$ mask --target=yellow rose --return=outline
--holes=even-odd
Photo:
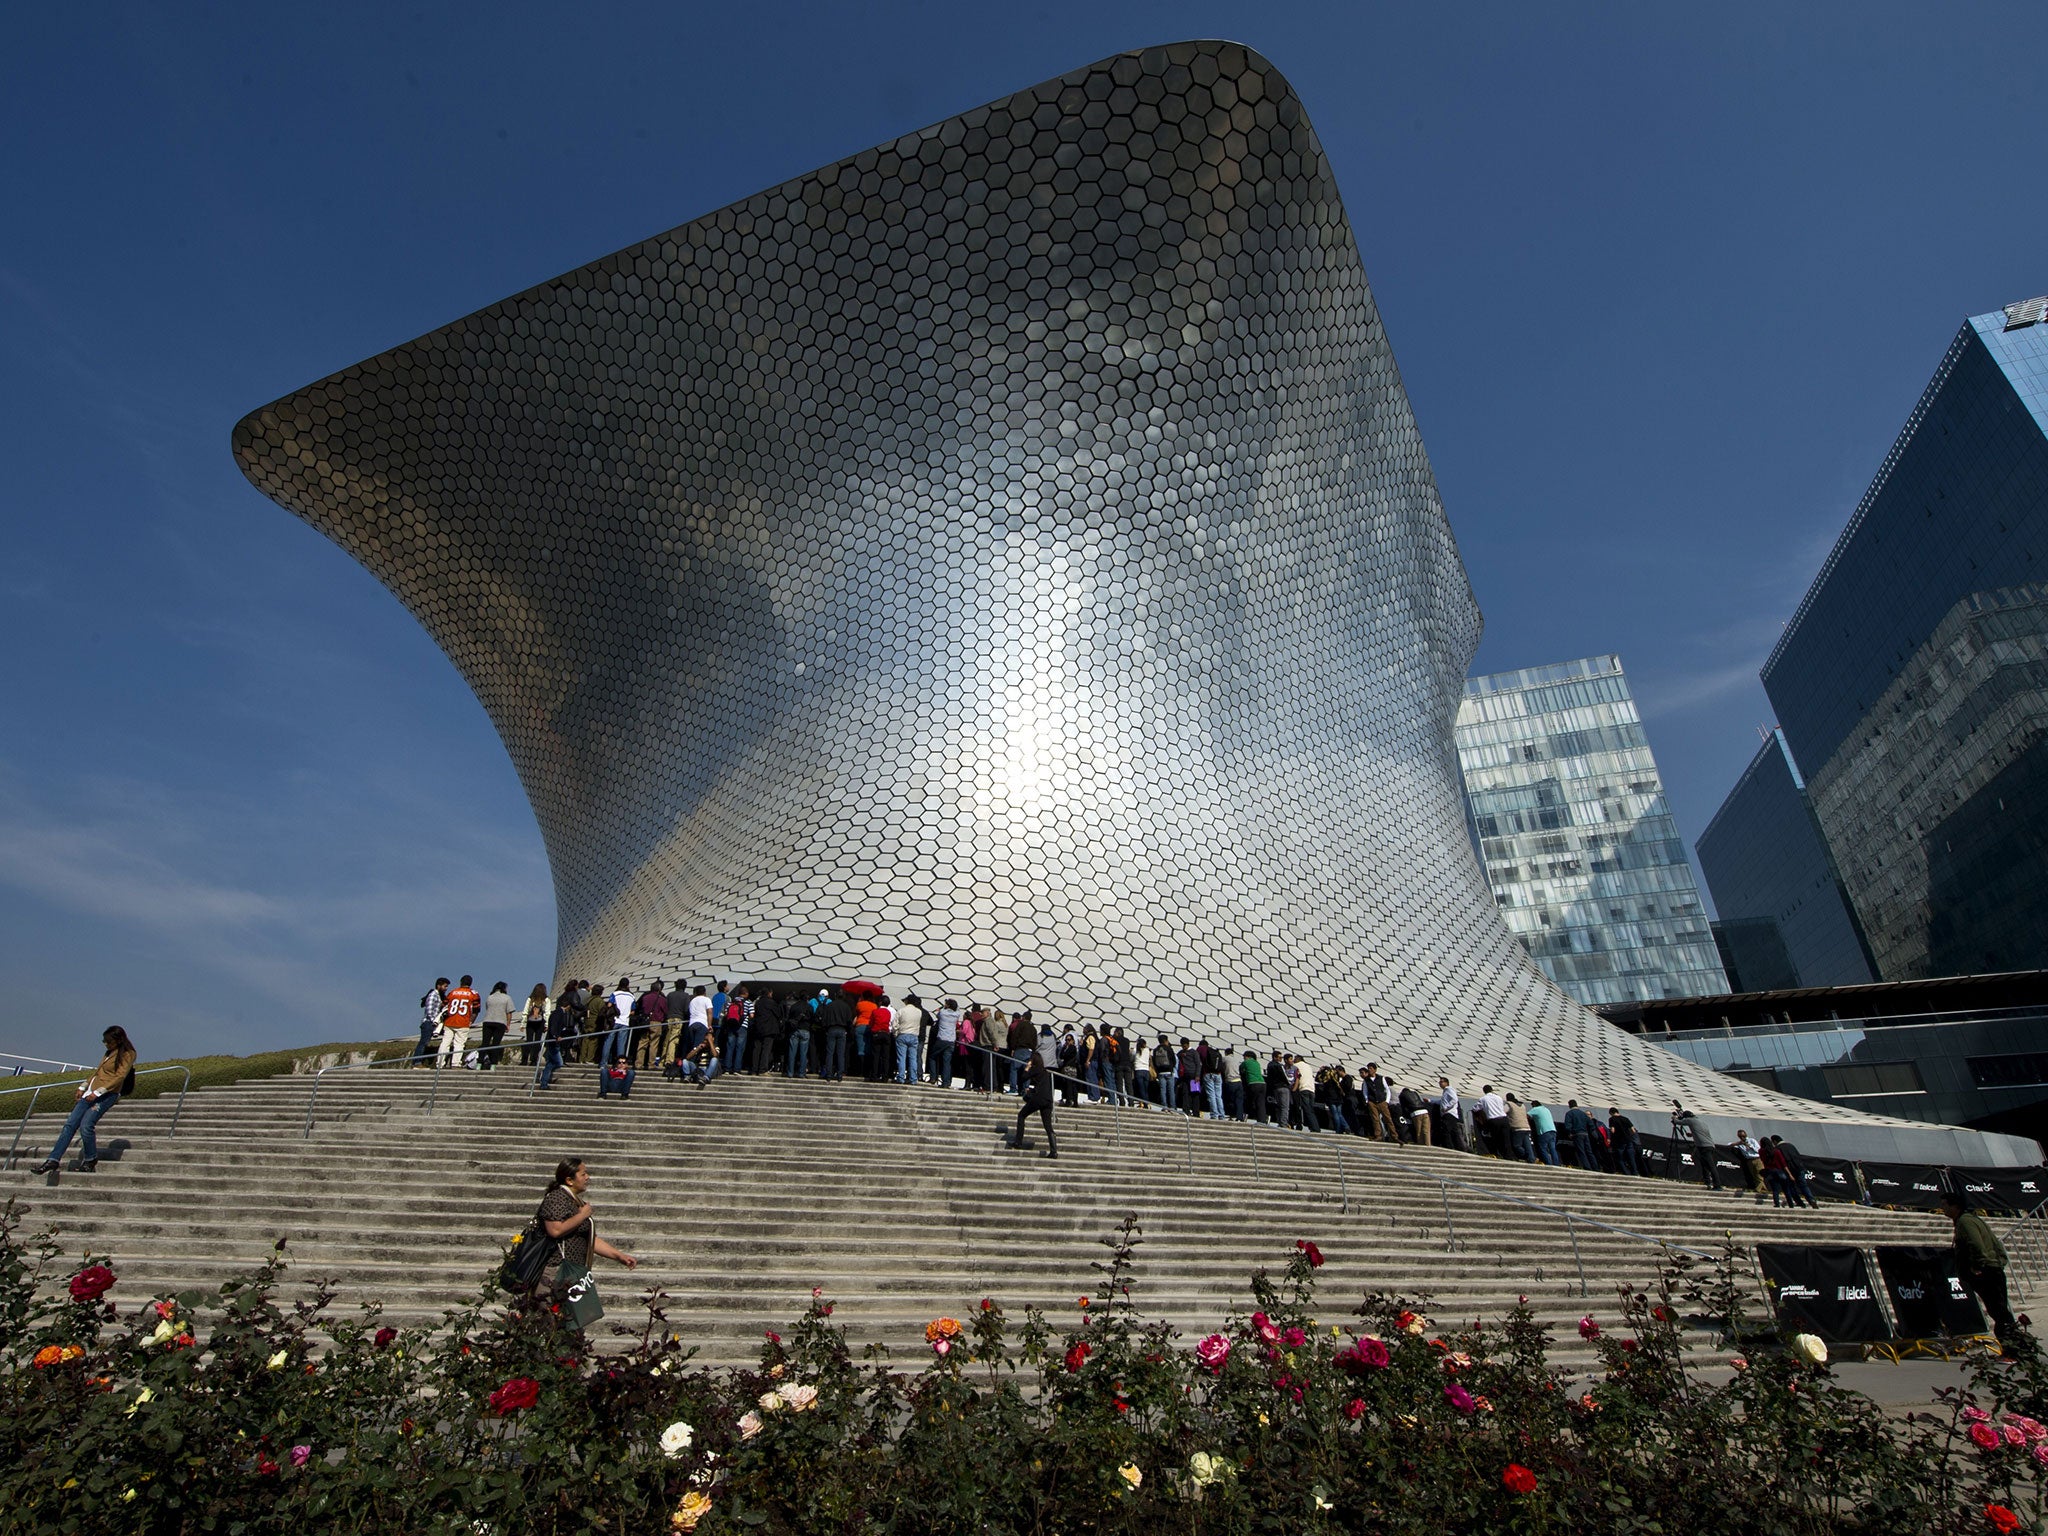
[[[1143,1478],[1141,1470],[1134,1463],[1127,1463],[1118,1468],[1118,1474],[1131,1489],[1136,1489],[1142,1484]]]
[[[266,1368],[272,1370],[282,1369],[288,1362],[288,1352],[284,1350],[279,1350],[266,1361]]]
[[[684,1495],[679,1506],[672,1516],[671,1524],[674,1529],[685,1532],[693,1531],[711,1507],[712,1501],[708,1494],[698,1491],[692,1491]]]

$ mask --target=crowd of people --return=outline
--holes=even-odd
[[[1010,1012],[950,997],[928,1001],[913,991],[895,1000],[873,983],[836,987],[620,980],[612,987],[577,979],[553,994],[544,982],[516,1000],[502,980],[482,995],[467,975],[452,987],[444,977],[423,998],[416,1066],[457,1064],[492,1071],[513,1053],[550,1088],[561,1065],[572,1060],[599,1066],[599,1095],[627,1099],[643,1070],[701,1085],[734,1073],[936,1086],[1027,1098],[1033,1062],[1044,1068],[1048,1140],[1052,1105],[1108,1104],[1398,1143],[1441,1146],[1511,1160],[1621,1174],[1647,1174],[1640,1131],[1618,1106],[1601,1113],[1570,1099],[1560,1106],[1486,1085],[1468,1101],[1445,1075],[1432,1084],[1398,1083],[1376,1063],[1313,1065],[1296,1053],[1134,1031],[1116,1025],[1053,1028],[1024,1010]],[[1732,1145],[1751,1193],[1784,1207],[1816,1206],[1798,1150],[1776,1135],[1757,1141],[1743,1128]],[[1693,1113],[1673,1103],[1671,1140],[1699,1149],[1691,1160],[1702,1184],[1722,1188],[1711,1135]]]

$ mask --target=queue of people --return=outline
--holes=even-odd
[[[1120,1025],[1059,1027],[971,1000],[890,995],[870,983],[825,988],[777,983],[571,982],[553,994],[543,982],[517,1002],[503,981],[481,996],[467,976],[451,988],[443,978],[423,999],[417,1065],[449,1062],[491,1071],[514,1050],[546,1089],[570,1060],[599,1066],[599,1096],[628,1100],[642,1071],[701,1086],[733,1073],[949,1087],[1055,1105],[1106,1104],[1403,1144],[1446,1147],[1509,1160],[1619,1174],[1649,1174],[1639,1130],[1618,1106],[1601,1113],[1570,1098],[1561,1106],[1486,1085],[1469,1101],[1445,1075],[1431,1083],[1398,1083],[1376,1063],[1316,1065],[1278,1047],[1219,1046],[1204,1038],[1133,1032]],[[1755,1142],[1744,1129],[1735,1142],[1755,1195],[1792,1208],[1815,1205],[1797,1149],[1774,1135]],[[1702,1149],[1695,1161],[1703,1183],[1720,1188],[1710,1137],[1691,1113],[1674,1104],[1672,1136]],[[512,1029],[524,1027],[516,1048],[505,1043]]]

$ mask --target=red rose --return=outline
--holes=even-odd
[[[530,1378],[515,1376],[489,1395],[489,1404],[492,1412],[500,1416],[513,1412],[532,1408],[537,1403],[539,1391],[537,1382]]]
[[[1538,1480],[1532,1470],[1518,1463],[1511,1463],[1502,1473],[1502,1484],[1510,1491],[1519,1495],[1525,1495],[1534,1491]]]
[[[86,1268],[73,1277],[69,1283],[70,1294],[76,1302],[93,1302],[115,1284],[116,1276],[107,1266],[95,1264]]]
[[[781,1343],[781,1337],[777,1331],[767,1329],[764,1333],[764,1339],[771,1344],[778,1345]]]
[[[1324,1256],[1318,1247],[1314,1242],[1306,1240],[1297,1240],[1296,1249],[1306,1257],[1311,1269],[1322,1267],[1325,1261]]]
[[[2020,1523],[2017,1515],[2007,1507],[1995,1504],[1985,1504],[1984,1513],[1987,1520],[2000,1533],[2010,1533],[2016,1530]]]
[[[397,1338],[397,1331],[393,1327],[386,1326],[378,1329],[373,1338],[374,1347],[380,1350],[388,1347]]]
[[[1347,1419],[1355,1421],[1361,1417],[1366,1409],[1362,1399],[1353,1398],[1344,1405],[1343,1411]]]
[[[1092,1351],[1087,1341],[1078,1341],[1068,1351],[1065,1358],[1066,1367],[1069,1373],[1078,1373]]]

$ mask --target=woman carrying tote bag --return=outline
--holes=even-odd
[[[601,1315],[589,1277],[590,1262],[598,1256],[614,1260],[629,1270],[637,1267],[637,1259],[595,1234],[593,1207],[585,1197],[590,1176],[587,1164],[579,1158],[560,1161],[538,1212],[539,1227],[554,1247],[536,1288],[537,1294],[558,1295],[564,1311],[579,1328]]]

